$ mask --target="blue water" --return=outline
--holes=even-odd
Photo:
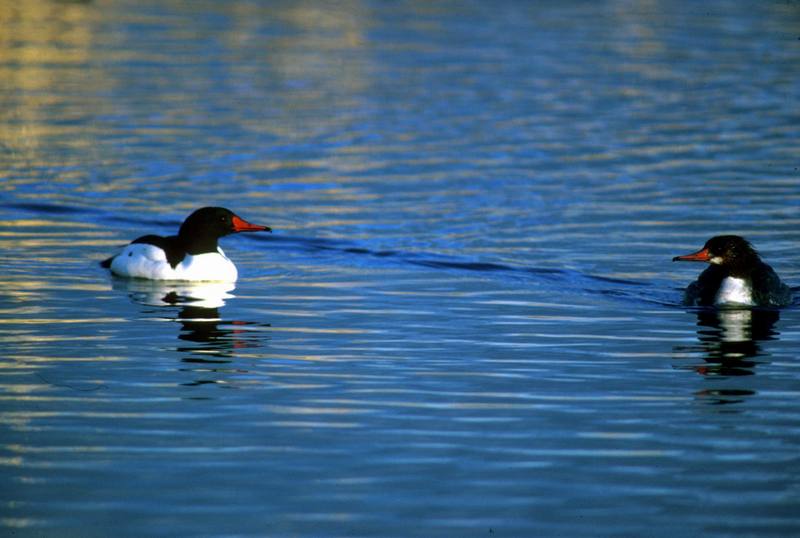
[[[719,232],[745,235],[790,286],[800,286],[800,8],[797,2],[259,2],[62,2],[0,3],[0,487],[0,534],[15,536],[786,536],[800,535],[800,309],[704,311],[680,307],[682,290],[703,267],[670,262]],[[236,286],[146,283],[111,278],[97,263],[140,234],[172,234],[193,208],[218,204],[274,229],[274,234],[243,234],[221,242],[241,273]]]

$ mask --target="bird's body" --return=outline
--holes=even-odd
[[[699,275],[698,279],[687,287],[684,298],[684,304],[695,306],[735,305],[750,306],[784,306],[790,304],[792,300],[791,288],[782,283],[773,269],[761,260],[758,254],[746,240],[738,236],[728,235],[711,238],[699,252],[673,258],[673,261],[702,261],[712,264]]]
[[[214,252],[191,255],[187,254],[175,265],[170,264],[164,250],[154,245],[145,243],[131,243],[125,247],[121,253],[114,258],[110,265],[111,272],[118,276],[144,278],[154,280],[215,281],[224,281],[235,282],[238,277],[238,270],[231,260],[227,258],[221,248]]]
[[[238,277],[238,269],[217,244],[219,238],[232,233],[263,230],[270,231],[268,227],[250,224],[225,208],[207,207],[196,211],[185,220],[177,235],[170,236],[146,235],[138,238],[126,246],[121,253],[102,262],[103,266],[108,268],[117,276],[158,280],[203,281],[222,281],[235,282]]]

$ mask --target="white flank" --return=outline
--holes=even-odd
[[[225,255],[221,248],[217,253],[206,253],[192,256],[188,255],[173,269],[167,261],[165,252],[161,248],[151,245],[142,243],[128,244],[121,253],[113,259],[110,271],[119,276],[157,280],[196,281],[216,281],[235,282],[238,277],[238,272],[235,266]]]

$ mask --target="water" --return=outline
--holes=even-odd
[[[702,312],[679,307],[682,289],[702,267],[669,262],[723,231],[748,236],[789,285],[800,286],[800,182],[797,157],[800,153],[800,8],[792,2],[615,2],[463,3],[392,2],[49,2],[0,3],[0,367],[0,524],[3,534],[21,536],[787,536],[800,534],[799,310]],[[173,232],[191,209],[220,204],[276,232],[226,238],[222,245],[240,268],[236,287],[156,284],[112,279],[96,263],[139,234]]]

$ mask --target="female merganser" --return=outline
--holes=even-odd
[[[177,235],[165,237],[156,235],[146,235],[138,238],[125,247],[121,253],[102,262],[102,266],[110,269],[115,275],[156,280],[208,281],[236,281],[239,273],[232,261],[227,258],[217,243],[219,238],[234,233],[256,231],[272,231],[269,227],[251,224],[227,209],[219,207],[204,207],[193,212],[182,224]]]
[[[724,235],[710,238],[701,250],[691,254],[673,257],[673,261],[700,261],[712,264],[700,274],[698,279],[686,288],[684,303],[688,305],[705,306],[729,304],[757,306],[785,306],[792,302],[792,290],[780,281],[779,277],[771,267],[762,261],[752,245],[742,237],[733,235]]]

